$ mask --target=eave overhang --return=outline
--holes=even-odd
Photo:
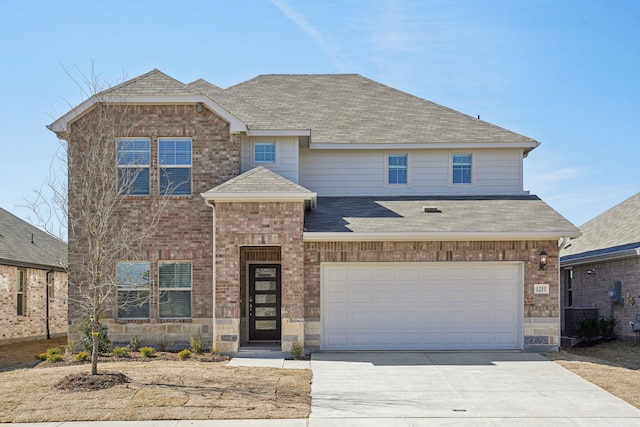
[[[569,256],[564,259],[561,256],[560,261],[560,267],[568,267],[576,265],[592,264],[595,263],[640,256],[640,247],[628,249],[597,254],[595,255],[585,255],[577,254],[574,256]]]
[[[360,143],[356,144],[348,143],[310,143],[310,149],[316,149],[357,150],[362,149],[364,150],[375,149],[405,150],[410,149],[462,149],[485,148],[523,148],[527,153],[541,144],[534,141],[532,142],[515,142],[511,143],[479,142],[467,143],[469,142],[452,143],[448,142],[422,143]]]
[[[338,232],[303,232],[303,240],[308,242],[363,241],[531,241],[556,240],[565,236],[574,238],[580,236],[574,232],[473,232],[407,232],[385,233],[360,233]]]
[[[315,208],[316,205],[317,193],[303,192],[298,193],[294,192],[275,192],[271,193],[265,192],[257,192],[251,193],[247,192],[237,193],[211,192],[205,192],[200,195],[209,203],[215,205],[216,203],[245,202],[305,202],[305,205],[310,208]]]

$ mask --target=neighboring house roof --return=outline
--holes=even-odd
[[[412,144],[421,143],[436,144],[440,143],[449,144],[462,142],[466,144],[483,143],[501,144],[510,143],[519,143],[531,149],[539,144],[532,139],[382,84],[356,74],[263,75],[231,87],[226,91],[312,130],[312,142],[316,144],[378,144],[383,143]]]
[[[630,256],[640,256],[640,206],[640,192],[631,197],[589,221],[580,227],[583,233],[582,237],[571,242],[570,246],[561,251],[561,263],[567,265],[601,261],[608,259]]]
[[[259,166],[231,179],[228,181],[201,194],[208,201],[262,201],[266,200],[277,201],[307,201],[311,202],[311,206],[315,205],[316,193],[309,190],[275,173],[264,167]]]
[[[286,135],[311,136],[312,148],[330,147],[345,148],[373,145],[413,146],[420,144],[432,147],[465,148],[476,145],[487,147],[522,147],[526,154],[540,144],[535,140],[355,74],[262,75],[224,90],[201,79],[189,84],[182,83],[155,69],[147,73],[122,83],[93,96],[51,124],[49,128],[60,137],[65,138],[68,124],[86,112],[99,100],[107,102],[156,103],[202,103],[229,122],[232,132],[244,132],[250,135]]]
[[[307,213],[305,219],[305,240],[342,240],[384,239],[385,235],[398,241],[403,235],[409,240],[436,238],[446,240],[463,238],[473,240],[492,240],[504,238],[510,240],[530,239],[534,240],[555,239],[563,236],[576,237],[581,234],[576,227],[536,196],[470,197],[422,197],[408,196],[404,197],[321,197],[315,210]]]
[[[0,264],[30,267],[61,269],[66,265],[67,255],[67,245],[60,240],[32,225],[22,220],[4,209],[0,208]]]

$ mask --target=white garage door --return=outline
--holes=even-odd
[[[322,348],[326,350],[420,350],[488,349],[522,349],[522,276],[520,264],[506,263],[324,263],[321,270]]]

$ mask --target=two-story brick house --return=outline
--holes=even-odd
[[[144,159],[145,174],[129,203],[137,215],[144,215],[147,200],[161,194],[168,183],[161,176],[179,176],[180,183],[142,262],[118,264],[144,273],[150,303],[132,311],[114,309],[107,320],[113,340],[125,342],[134,335],[145,341],[185,341],[194,334],[219,343],[222,351],[235,351],[244,343],[279,342],[288,351],[294,341],[305,345],[307,350],[396,349],[557,349],[559,342],[558,240],[579,236],[579,230],[537,197],[523,190],[523,160],[539,142],[357,75],[263,75],[223,90],[201,79],[187,85],[155,70],[101,93],[103,102],[126,102],[131,109],[131,133],[123,140],[114,141],[127,157]],[[96,101],[89,99],[49,126],[59,137],[67,138],[70,127],[90,115]]]

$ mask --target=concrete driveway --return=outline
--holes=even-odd
[[[543,425],[566,426],[640,426],[640,410],[608,393],[598,387],[536,353],[506,352],[337,352],[312,354],[311,367],[313,371],[312,396],[312,408],[309,427],[374,426],[536,426]]]

